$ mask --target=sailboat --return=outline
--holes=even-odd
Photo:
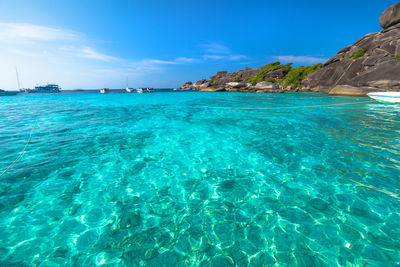
[[[8,91],[0,89],[0,96],[9,96],[18,94],[18,91]],[[20,83],[17,69],[16,68],[17,79],[18,85],[18,89],[20,89]]]
[[[19,93],[16,91],[7,91],[0,89],[0,96],[7,96],[16,95]]]
[[[125,88],[126,92],[130,93],[134,91],[136,90],[133,88],[129,88],[128,85],[128,78],[126,78],[126,90]]]
[[[100,89],[100,93],[101,93],[105,94],[110,92],[109,88],[102,88]]]

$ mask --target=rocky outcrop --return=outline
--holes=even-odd
[[[317,65],[306,67],[292,68],[290,64],[282,65],[278,62],[270,64],[257,69],[249,68],[230,73],[222,70],[208,80],[204,79],[198,81],[194,84],[187,82],[177,90],[223,91],[238,92],[311,92],[321,92],[336,95],[347,95],[362,96],[371,91],[381,90],[390,91],[400,91],[400,2],[386,9],[378,20],[383,28],[381,32],[368,34],[353,44],[342,49],[332,58],[323,65]]]
[[[259,93],[270,93],[283,92],[282,88],[278,85],[271,82],[262,81],[264,82],[257,83],[254,87],[256,92]]]
[[[380,23],[383,28],[382,32],[368,34],[360,39],[352,45],[341,49],[334,57],[324,64],[324,66],[304,80],[303,84],[312,88],[313,91],[319,91],[327,93],[333,90],[332,94],[336,94],[351,95],[350,91],[355,93],[352,95],[364,95],[372,90],[400,91],[400,2],[386,10],[380,17]],[[345,85],[358,88],[360,90],[339,90],[334,88],[339,85],[341,86]]]
[[[174,88],[174,90],[191,90],[195,89],[195,88],[192,83],[192,82],[189,81],[187,82],[178,88]]]
[[[382,28],[386,29],[392,26],[400,24],[400,3],[398,3],[394,5],[385,10],[383,14],[380,16],[379,21]]]
[[[202,79],[198,81],[192,86],[196,89],[201,89],[209,87],[209,83],[210,84],[206,79]]]

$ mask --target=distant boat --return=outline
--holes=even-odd
[[[25,89],[25,92],[30,93],[59,93],[61,89],[58,84],[46,84],[48,85],[37,86],[36,85],[34,89]]]
[[[129,88],[128,83],[128,77],[126,77],[126,87],[125,91],[129,93],[133,92],[134,91],[136,90],[133,88]]]
[[[154,92],[154,89],[150,87],[145,87],[147,88],[140,88],[136,89],[136,92],[139,93],[150,93]]]
[[[400,92],[372,92],[367,94],[369,97],[375,100],[382,102],[396,103],[400,103]]]
[[[0,96],[6,96],[17,95],[18,93],[18,91],[7,91],[0,89]]]
[[[109,91],[109,88],[102,88],[101,90],[100,88],[100,93],[106,94],[104,93],[109,93],[110,89]]]

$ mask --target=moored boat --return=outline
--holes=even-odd
[[[128,88],[128,87],[125,89],[127,93],[128,91],[129,93],[134,91],[136,89],[132,88]]]
[[[25,89],[25,92],[30,93],[59,93],[61,89],[58,84],[46,84],[48,85],[37,86],[36,85],[34,89]]]
[[[140,88],[136,89],[136,92],[139,93],[150,93],[154,92],[154,89],[150,87],[143,87],[145,88]]]
[[[6,96],[17,95],[18,93],[18,91],[7,91],[0,89],[0,96]]]
[[[396,103],[400,103],[400,92],[372,92],[367,94],[369,97],[375,100],[382,102]]]
[[[102,88],[101,90],[100,88],[100,93],[109,93],[109,88]]]

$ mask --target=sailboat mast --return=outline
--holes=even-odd
[[[16,74],[18,86],[18,90],[21,91],[20,83],[18,71],[16,66]]]

